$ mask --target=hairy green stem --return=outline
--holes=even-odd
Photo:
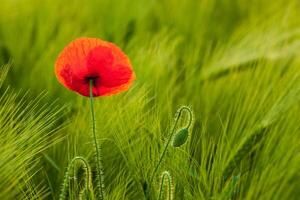
[[[65,174],[64,181],[63,180],[62,190],[59,199],[61,200],[65,200],[65,199],[67,195],[67,190],[69,186],[70,172],[73,166],[76,161],[81,161],[84,167],[86,175],[85,184],[85,190],[88,191],[90,190],[92,184],[91,181],[91,171],[90,167],[88,163],[85,159],[85,158],[78,156],[79,157],[74,157],[71,161],[69,165]],[[75,176],[75,172],[73,175]]]
[[[168,171],[164,171],[162,174],[161,181],[161,183],[160,187],[158,200],[161,200],[162,198],[163,192],[164,194],[164,188],[163,190],[165,181],[166,178],[168,182],[167,189],[167,200],[171,200],[173,198],[172,191],[172,179],[170,173]]]
[[[100,200],[103,200],[104,198],[104,183],[103,170],[102,166],[100,146],[98,143],[96,135],[95,117],[94,112],[94,108],[93,93],[92,88],[93,90],[93,84],[94,80],[92,79],[91,78],[89,83],[90,101],[90,107],[92,119],[92,129],[94,142],[96,154],[96,164],[97,174],[96,172],[97,178],[97,195],[98,195]]]
[[[161,163],[164,157],[168,147],[172,139],[174,134],[179,120],[182,112],[184,110],[188,111],[189,115],[189,122],[187,128],[189,128],[192,122],[192,112],[189,107],[185,106],[179,108],[177,117],[176,117],[174,125],[171,133],[166,144],[160,157],[159,161],[154,170],[151,177],[150,182],[150,186],[154,180],[155,174],[158,170]]]

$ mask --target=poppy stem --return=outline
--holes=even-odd
[[[91,170],[89,165],[85,158],[80,156],[76,156],[78,157],[73,158],[67,168],[67,170],[65,173],[64,181],[63,182],[62,189],[61,193],[59,197],[59,200],[65,200],[68,192],[68,188],[70,183],[70,174],[72,167],[74,171],[72,175],[75,177],[76,177],[75,161],[76,162],[80,161],[80,162],[83,167],[85,171],[85,186],[84,190],[88,193],[90,190],[91,192],[91,183],[92,185],[91,178],[92,180],[91,174]]]
[[[172,178],[169,172],[168,171],[164,171],[161,176],[161,181],[160,185],[159,194],[158,200],[161,200],[164,192],[166,192],[167,198],[165,199],[169,200],[172,200],[173,198],[173,193],[172,188],[173,190],[172,183]],[[165,181],[167,181],[167,185],[165,185]],[[166,190],[163,188],[166,187]]]
[[[99,145],[97,140],[96,133],[95,116],[94,112],[94,108],[93,91],[92,92],[94,80],[90,78],[89,82],[90,102],[90,107],[92,119],[92,129],[94,142],[96,154],[96,166],[97,172],[96,170],[97,182],[97,192],[100,200],[103,200],[104,198],[104,188],[105,190],[104,181],[104,175],[102,163],[101,149],[101,145]]]
[[[166,144],[164,148],[162,153],[161,154],[159,161],[154,170],[151,177],[150,182],[150,187],[154,179],[155,175],[158,170],[161,163],[164,157],[166,152],[169,145],[172,140],[174,133],[175,133],[178,122],[182,114],[182,111],[185,110],[188,112],[189,116],[189,122],[186,128],[189,128],[191,126],[192,120],[192,112],[190,108],[186,106],[182,106],[177,110],[177,114],[175,118],[175,122],[173,128]]]
[[[158,170],[161,163],[165,155],[167,149],[175,132],[177,124],[179,120],[181,114],[181,110],[180,110],[176,118],[172,131],[164,148],[162,153],[161,154],[159,161],[154,170],[151,177],[150,181],[150,185],[152,184],[153,180],[154,180],[155,174]]]

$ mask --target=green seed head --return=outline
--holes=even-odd
[[[182,129],[175,134],[172,142],[172,146],[175,147],[179,147],[183,145],[187,140],[188,136],[188,128],[184,128]]]

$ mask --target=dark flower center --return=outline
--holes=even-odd
[[[96,86],[100,79],[101,78],[97,75],[93,76],[87,76],[84,81],[89,84],[90,82],[91,80],[94,87],[95,86]]]

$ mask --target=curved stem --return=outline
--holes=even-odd
[[[186,128],[188,129],[190,127],[193,120],[193,114],[190,108],[186,106],[182,106],[180,109],[180,111],[185,110],[189,113],[189,122]]]
[[[176,129],[176,127],[180,118],[181,114],[183,110],[187,110],[189,113],[189,122],[187,128],[189,128],[192,122],[192,112],[190,108],[186,106],[183,106],[177,110],[178,114],[175,120],[175,122],[171,133],[166,144],[162,153],[160,157],[159,161],[154,170],[151,177],[150,181],[150,185],[151,185],[154,179],[155,174],[158,170],[161,163],[164,157],[168,147],[172,139]]]
[[[160,200],[162,196],[163,192],[164,182],[165,175],[163,175],[161,182],[159,193],[159,195],[158,200]]]
[[[90,95],[90,107],[92,119],[92,129],[94,142],[96,153],[96,160],[97,178],[97,183],[98,181],[97,188],[99,197],[101,200],[104,199],[104,189],[103,172],[101,158],[100,146],[99,145],[97,141],[96,134],[95,118],[94,111],[93,92],[92,93],[93,85],[93,81],[91,78],[89,84],[90,85],[89,89]]]
[[[172,198],[172,181],[171,176],[168,171],[164,171],[162,174],[161,183],[159,194],[158,200],[160,200],[162,196],[163,192],[163,190],[165,178],[167,178],[168,183],[167,187],[168,185],[167,192],[168,198],[166,199],[171,200]]]
[[[65,174],[64,183],[63,181],[62,191],[59,198],[60,200],[64,200],[67,194],[67,188],[69,187],[70,171],[73,166],[74,169],[74,163],[78,160],[82,162],[86,171],[85,189],[88,192],[91,187],[91,172],[90,167],[88,163],[85,159],[85,158],[78,156],[79,157],[74,157],[71,161],[69,165]],[[75,173],[75,168],[74,171]]]
[[[168,147],[170,143],[176,129],[177,124],[179,120],[181,113],[181,109],[176,119],[171,133],[166,144],[160,157],[159,161],[154,170],[151,177],[150,181],[150,185],[152,184],[155,174],[157,171],[162,161]]]
[[[88,189],[91,188],[91,172],[90,167],[88,163],[85,159],[85,158],[79,156],[74,158],[73,159],[71,162],[72,165],[76,160],[80,160],[84,165],[84,167],[86,170],[86,179],[85,186],[86,190],[90,190]]]

